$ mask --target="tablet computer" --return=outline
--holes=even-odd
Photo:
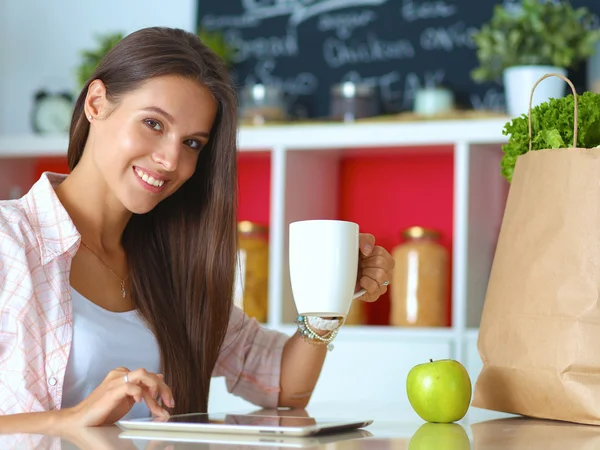
[[[211,433],[250,434],[268,436],[312,436],[327,433],[341,432],[365,427],[371,424],[372,420],[364,419],[317,418],[308,416],[295,415],[288,413],[284,415],[266,413],[262,414],[252,413],[190,413],[192,414],[173,415],[167,418],[153,417],[124,420],[117,421],[117,425],[124,430],[165,431],[175,431],[193,433]]]
[[[175,431],[131,430],[122,431],[119,435],[120,439],[139,441],[151,441],[164,444],[175,443],[196,443],[243,446],[273,447],[298,448],[315,447],[326,444],[350,440],[372,437],[372,433],[363,429],[355,429],[355,430],[311,436],[300,437],[280,435],[242,434],[208,433],[181,432]]]

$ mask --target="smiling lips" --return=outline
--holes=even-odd
[[[157,179],[144,171],[138,167],[134,167],[134,171],[138,178],[147,189],[153,192],[160,192],[165,184],[166,180],[162,179]]]

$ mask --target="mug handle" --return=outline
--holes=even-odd
[[[361,296],[366,293],[366,289],[361,289],[354,294],[352,298],[353,300]],[[381,284],[379,285],[381,286],[386,286],[390,283],[387,281]]]
[[[354,294],[352,298],[353,300],[361,296],[366,293],[366,289],[361,289]]]

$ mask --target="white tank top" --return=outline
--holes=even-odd
[[[120,312],[111,312],[95,304],[71,287],[73,314],[73,340],[67,365],[63,389],[62,408],[73,407],[87,397],[103,380],[110,371],[121,366],[133,369],[144,368],[150,372],[160,373],[160,354],[157,341],[136,311]],[[149,417],[150,413],[144,401],[135,404],[125,418]]]

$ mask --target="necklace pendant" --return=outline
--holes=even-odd
[[[121,288],[123,299],[125,300],[127,291],[126,293],[125,283],[123,281],[121,284]]]

